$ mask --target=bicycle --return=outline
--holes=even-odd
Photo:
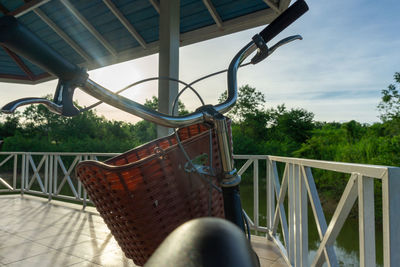
[[[228,121],[226,117],[222,115],[231,109],[237,100],[237,72],[239,67],[251,64],[255,65],[271,55],[278,47],[297,39],[302,39],[297,35],[283,39],[270,48],[266,45],[273,38],[307,11],[308,7],[304,0],[298,0],[258,34],[235,55],[228,68],[228,98],[222,103],[214,106],[204,105],[192,113],[179,117],[160,113],[119,95],[114,93],[89,79],[85,70],[69,62],[40,40],[27,29],[18,23],[15,18],[8,16],[0,18],[0,43],[16,53],[25,57],[45,70],[59,78],[53,101],[42,98],[24,98],[9,103],[2,108],[3,113],[11,113],[21,106],[32,104],[43,104],[54,113],[64,116],[74,116],[88,109],[79,110],[74,106],[73,99],[74,90],[78,87],[83,91],[107,104],[165,127],[181,128],[205,123],[214,129],[216,141],[220,150],[219,155],[223,177],[220,182],[223,198],[223,214],[226,219],[239,227],[242,231],[246,232],[245,221],[243,217],[239,189],[241,179],[233,163]],[[185,150],[182,146],[179,134],[176,131],[176,139],[189,165],[184,167],[187,172],[197,172],[203,175],[212,175],[212,163],[207,171],[202,165],[195,165],[192,159],[185,154]],[[244,60],[256,51],[258,52],[252,58],[249,63],[243,64]],[[192,85],[200,80],[184,85],[193,90]],[[159,157],[163,157],[163,151],[155,151]],[[181,81],[166,77],[166,79]],[[212,156],[209,156],[211,163]]]

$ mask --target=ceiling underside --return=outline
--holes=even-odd
[[[45,42],[70,61],[86,68],[93,69],[153,54],[158,52],[159,26],[159,15],[160,9],[158,0],[30,0],[0,0],[0,17],[4,15],[13,15],[23,24]],[[180,45],[183,46],[270,23],[276,16],[288,7],[291,0],[180,0]],[[38,83],[54,78],[35,65],[4,47],[0,47],[0,81],[20,83]]]

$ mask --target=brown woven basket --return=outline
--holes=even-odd
[[[132,259],[136,265],[143,265],[166,236],[181,224],[191,219],[206,216],[224,217],[223,195],[215,189],[210,190],[210,184],[196,173],[189,173],[184,170],[187,161],[177,144],[175,134],[158,139],[103,162],[95,161],[83,161],[77,165],[77,175],[82,182],[90,198],[94,203],[97,209],[127,257]],[[209,154],[210,130],[202,123],[179,129],[178,133],[184,147],[191,159],[199,155]],[[213,133],[212,143],[213,167],[218,176],[212,178],[214,184],[219,185],[219,175],[221,171],[221,163],[215,134]],[[207,158],[205,165],[210,165]],[[210,195],[212,206],[209,205]]]

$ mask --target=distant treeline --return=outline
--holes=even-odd
[[[284,104],[267,109],[264,94],[247,85],[239,88],[239,96],[237,104],[228,114],[233,120],[232,128],[235,154],[264,154],[359,163],[400,166],[400,117],[394,103],[390,103],[390,110],[384,101],[380,103],[381,110],[386,111],[381,115],[382,122],[371,124],[360,123],[353,120],[345,123],[333,122],[319,122],[314,120],[314,114],[301,108],[287,109]],[[0,114],[0,140],[4,139],[3,151],[37,151],[46,152],[50,151],[71,152],[122,152],[156,138],[156,127],[153,123],[142,121],[134,124],[120,121],[110,120],[98,115],[93,109],[71,118],[61,117],[50,112],[42,104],[26,108],[22,113],[18,112],[12,115]],[[152,108],[157,108],[157,98],[153,97],[144,104]],[[382,100],[390,101],[397,100],[390,97],[387,90],[383,90]],[[397,96],[396,86],[390,85],[391,94]],[[180,115],[188,112],[180,102]],[[226,95],[222,94],[220,100],[222,101]]]

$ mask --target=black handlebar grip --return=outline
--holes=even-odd
[[[308,6],[304,0],[298,0],[287,9],[281,14],[265,28],[259,33],[263,38],[266,43],[273,39],[277,35],[292,23],[304,14],[309,9]]]
[[[22,56],[48,72],[58,77],[62,80],[72,80],[82,75],[82,70],[76,65],[71,63],[64,58],[57,52],[45,43],[24,26],[17,21],[17,19],[12,16],[4,16],[0,18],[0,43],[17,54]]]

